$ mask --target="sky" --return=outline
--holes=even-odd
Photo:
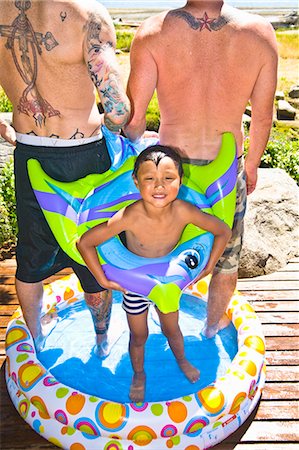
[[[181,6],[187,3],[183,0],[101,0],[99,1],[108,8],[171,8]],[[235,6],[257,8],[255,7],[268,8],[289,8],[298,9],[298,0],[227,0],[228,4]]]

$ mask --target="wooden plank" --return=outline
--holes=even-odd
[[[282,271],[286,271],[291,272],[289,271],[299,272],[299,262],[297,261],[293,262],[291,262],[284,268],[279,270],[278,273],[280,273]]]
[[[261,443],[256,442],[252,443],[240,443],[233,447],[229,444],[225,444],[218,450],[233,450],[231,449],[238,450],[298,450],[299,448],[297,443],[273,443],[275,442],[267,443]]]
[[[269,290],[265,290],[255,291],[254,289],[245,291],[239,290],[249,301],[261,301],[261,302],[269,300],[269,301],[288,300],[292,301],[297,300],[299,300],[299,292],[298,290],[274,291],[270,289]]]
[[[267,350],[275,350],[279,349],[290,350],[298,350],[299,348],[299,340],[297,336],[276,336],[274,337],[266,337],[266,346]]]
[[[15,283],[15,278],[13,274],[10,271],[5,274],[1,274],[0,279],[0,284],[10,285],[14,285]]]
[[[295,272],[297,271],[291,271],[283,270],[282,268],[282,270],[278,272],[274,272],[270,274],[260,276],[253,278],[243,278],[238,281],[251,281],[257,278],[259,282],[270,281],[270,280],[281,281],[298,281],[298,273]]]
[[[269,336],[299,336],[299,325],[297,324],[284,324],[286,325],[280,324],[264,324],[263,327],[263,332],[266,337]]]
[[[262,400],[299,400],[299,388],[298,383],[290,382],[272,382],[266,381],[266,383],[262,393]],[[269,406],[271,409],[271,401]]]
[[[241,442],[254,442],[258,441],[273,442],[297,442],[298,438],[298,422],[294,421],[284,421],[276,420],[272,421],[269,420],[265,421],[254,421],[241,438]]]
[[[17,299],[15,290],[15,286],[4,285],[0,285],[0,304],[4,305],[7,304],[17,304]]]
[[[299,365],[299,351],[297,350],[293,351],[281,350],[275,350],[273,351],[266,351],[266,360],[268,365]]]
[[[9,272],[10,273],[0,276],[0,285],[3,284],[10,286],[14,286],[15,284],[15,278],[13,274]],[[62,278],[72,273],[72,271],[71,270],[67,270],[62,272],[61,272],[52,276],[48,278],[43,281],[44,284],[48,284],[53,282],[58,279]]]
[[[295,311],[299,312],[299,302],[290,300],[280,301],[267,301],[261,300],[263,301],[250,301],[251,306],[252,305],[256,312],[280,312]]]
[[[262,324],[298,324],[298,318],[299,320],[298,312],[273,312],[261,311],[257,313],[257,314]]]
[[[6,328],[11,319],[11,316],[7,316],[9,315],[5,316],[0,316],[0,327],[4,327]]]
[[[285,401],[261,401],[256,415],[254,420],[270,420],[275,418],[279,418],[281,420],[299,420],[299,401],[283,400]]]
[[[0,315],[2,316],[6,315],[10,316],[14,313],[17,308],[17,306],[15,305],[1,305],[0,303]]]
[[[16,262],[15,258],[9,258],[11,259],[6,259],[2,261],[0,261],[0,273],[3,268],[11,267],[9,268],[15,268],[16,266]]]
[[[293,281],[283,281],[277,280],[261,281],[257,278],[247,281],[245,280],[238,280],[238,290],[243,291],[250,291],[254,290],[259,291],[267,290],[278,291],[295,290],[299,290],[299,283],[298,279]]]
[[[266,379],[269,381],[283,382],[288,381],[294,381],[298,382],[299,380],[299,367],[297,366],[269,366],[268,364],[266,374]]]

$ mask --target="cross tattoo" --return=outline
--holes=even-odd
[[[37,126],[43,126],[47,117],[60,116],[60,112],[52,107],[40,94],[36,86],[38,63],[37,57],[42,53],[42,46],[46,47],[46,51],[50,51],[59,44],[49,30],[45,35],[34,31],[32,25],[25,12],[31,7],[31,0],[15,0],[15,6],[20,12],[11,25],[0,25],[0,37],[7,37],[6,48],[11,51],[15,65],[22,79],[27,86],[20,99],[18,107],[19,112],[29,116],[32,115],[35,120]]]

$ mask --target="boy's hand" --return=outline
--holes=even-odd
[[[198,282],[200,280],[204,278],[213,272],[214,267],[207,265],[201,273],[195,279],[190,286],[192,286]]]
[[[108,279],[105,283],[101,282],[101,286],[109,290],[115,290],[119,291],[123,293],[127,293],[127,290],[121,286],[121,285],[116,282],[109,280]]]

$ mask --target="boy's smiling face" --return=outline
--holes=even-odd
[[[142,162],[138,170],[137,177],[133,177],[136,187],[139,189],[142,199],[146,202],[158,208],[163,207],[174,201],[177,197],[181,183],[181,181],[177,166],[171,158],[166,156],[161,159],[157,165],[152,161],[149,160]]]

